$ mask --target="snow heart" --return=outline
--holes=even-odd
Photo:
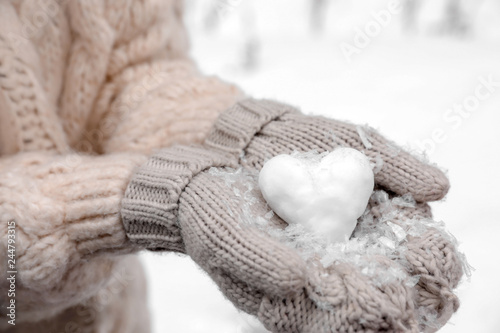
[[[306,229],[330,242],[340,242],[350,237],[357,223],[357,218],[361,216],[365,210],[374,186],[374,176],[368,158],[362,153],[357,150],[349,148],[338,148],[326,155],[305,157],[297,155],[279,155],[266,162],[259,174],[259,186],[264,197],[270,207],[288,224],[303,224]]]

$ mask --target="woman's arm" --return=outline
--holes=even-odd
[[[182,1],[108,1],[76,1],[68,3],[69,23],[74,39],[69,50],[63,88],[59,105],[59,114],[70,144],[75,150],[103,153],[121,151],[131,151],[148,153],[155,149],[178,143],[198,143],[203,140],[218,114],[232,105],[242,97],[242,93],[233,85],[225,83],[216,78],[201,75],[188,56],[187,34],[182,21]]]
[[[0,293],[5,296],[9,287],[6,268],[7,266],[8,224],[15,225],[15,250],[17,322],[46,319],[67,308],[86,300],[106,285],[117,262],[111,255],[129,253],[139,249],[128,241],[120,217],[120,204],[123,194],[133,170],[145,160],[145,156],[133,154],[113,154],[105,156],[86,156],[74,154],[58,155],[48,152],[30,152],[0,159],[0,244],[2,248],[0,258]],[[7,297],[0,297],[1,308],[5,309]]]

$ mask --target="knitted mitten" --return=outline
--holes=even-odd
[[[135,246],[127,239],[119,214],[121,200],[133,169],[145,161],[145,156],[130,154],[117,154],[104,156],[62,155],[46,152],[18,153],[0,161],[0,220],[4,222],[0,226],[1,243],[7,249],[7,221],[16,223],[16,250],[17,288],[16,293],[17,323],[47,319],[68,308],[83,302],[103,288],[111,278],[118,260],[110,256],[101,254],[133,252]],[[0,275],[0,291],[6,296],[8,288],[7,272],[2,269]],[[2,296],[0,305],[4,306],[4,300]],[[2,262],[3,267],[7,267],[7,262]]]
[[[290,106],[270,101],[245,100],[235,105],[220,116],[203,146],[179,146],[162,150],[150,158],[133,176],[122,201],[122,217],[128,237],[134,242],[153,250],[167,250],[187,253],[211,276],[225,294],[238,308],[255,315],[273,332],[372,331],[419,331],[416,306],[432,304],[438,317],[446,322],[450,313],[441,311],[447,309],[457,310],[458,303],[452,292],[462,274],[456,250],[450,242],[433,230],[421,237],[408,238],[408,260],[412,267],[404,268],[426,275],[434,288],[427,288],[426,279],[422,279],[420,288],[428,293],[416,293],[414,289],[399,280],[376,287],[357,267],[347,263],[338,263],[325,269],[314,259],[305,261],[293,250],[250,223],[249,219],[262,219],[270,211],[259,191],[253,191],[250,197],[244,191],[248,184],[248,174],[257,173],[266,160],[278,154],[314,150],[321,152],[340,146],[347,146],[364,151],[369,158],[383,161],[380,171],[375,174],[376,187],[395,195],[411,194],[417,202],[417,208],[402,212],[407,217],[430,216],[426,201],[443,199],[449,187],[448,180],[440,170],[421,162],[409,154],[397,148],[373,130],[369,130],[370,142],[369,149],[364,145],[356,126],[326,118],[305,116]],[[388,269],[400,265],[389,258],[372,258]],[[268,222],[278,227],[287,225],[275,214]],[[231,172],[237,179],[220,176],[225,172]],[[373,203],[372,211],[377,212],[379,207]],[[432,273],[440,278],[431,282]],[[432,250],[422,254],[429,244]]]

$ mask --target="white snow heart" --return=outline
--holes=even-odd
[[[274,212],[290,225],[296,223],[303,224],[307,230],[323,238],[328,242],[341,242],[350,237],[357,223],[357,219],[362,215],[366,208],[374,186],[374,175],[368,159],[364,154],[357,150],[350,148],[338,148],[320,159],[310,159],[288,155],[279,155],[266,162],[259,174],[259,186],[265,199]]]

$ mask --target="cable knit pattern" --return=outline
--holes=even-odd
[[[408,276],[421,275],[418,285],[412,288],[403,280],[389,281],[380,285],[361,272],[360,268],[352,264],[340,262],[325,268],[314,258],[306,262],[293,251],[261,231],[244,223],[249,214],[244,209],[247,198],[237,195],[223,178],[215,176],[207,169],[222,166],[235,168],[235,162],[248,169],[258,171],[267,158],[292,151],[331,150],[340,144],[362,149],[362,143],[355,126],[319,117],[306,117],[290,106],[270,101],[250,100],[240,102],[219,116],[203,147],[179,147],[164,149],[152,157],[134,176],[126,192],[122,210],[128,235],[133,241],[153,249],[180,249],[190,255],[218,284],[225,295],[239,308],[257,316],[272,332],[373,332],[377,331],[400,332],[432,332],[435,328],[419,321],[418,309],[423,307],[437,315],[436,325],[443,325],[458,308],[458,298],[452,293],[463,273],[456,249],[447,237],[436,229],[430,228],[420,237],[406,236],[408,250],[403,259],[409,261],[407,266],[380,255],[366,255],[365,260],[378,263],[385,270],[394,269],[406,271]],[[400,195],[410,193],[422,201],[443,198],[448,188],[447,179],[441,171],[420,161],[402,150],[395,155],[388,152],[387,141],[371,130],[372,151],[364,151],[371,156],[381,156],[385,166],[376,177],[378,185]],[[398,211],[401,219],[431,217],[428,205],[424,202]],[[254,216],[263,216],[270,210],[261,196],[251,208]],[[380,218],[384,203],[371,201],[370,206],[374,219]],[[394,174],[404,186],[389,180],[388,174]],[[284,224],[276,215],[272,218],[277,227]],[[221,156],[213,160],[209,157]]]
[[[88,152],[125,151],[131,150],[145,152],[151,149],[177,142],[186,143],[193,140],[201,142],[219,112],[233,104],[241,93],[233,86],[225,84],[214,78],[205,78],[195,71],[181,77],[170,76],[171,72],[182,65],[169,62],[179,58],[186,62],[187,36],[182,24],[182,9],[179,1],[140,1],[134,0],[100,1],[65,1],[53,10],[56,14],[53,18],[61,30],[44,26],[46,37],[33,40],[43,62],[42,67],[45,72],[51,70],[51,82],[44,83],[45,87],[51,87],[54,93],[49,95],[57,104],[57,110],[70,145],[77,150]],[[152,122],[157,125],[152,131],[148,128],[139,130],[142,135],[130,132],[129,122],[135,124],[132,128],[137,130],[135,117],[150,118],[160,113],[164,113],[164,123]],[[26,15],[31,15],[41,8],[28,0],[32,10],[26,10]],[[130,106],[132,103],[137,107],[132,113],[124,112],[124,105]],[[123,138],[133,136],[128,142],[136,144],[124,147]],[[104,113],[116,113],[119,112],[109,119],[102,119]],[[68,43],[66,34],[70,29],[74,40]],[[60,98],[56,95],[63,79],[64,83]],[[115,83],[128,77],[129,81],[121,85]],[[113,140],[102,148],[103,140]],[[158,133],[166,124],[170,129]],[[122,127],[113,120],[123,121]],[[168,89],[175,84],[178,90]],[[68,12],[68,17],[61,17],[64,12]],[[148,137],[144,137],[144,132],[151,133]],[[61,67],[60,63],[66,63],[66,67]],[[60,74],[61,68],[66,70]]]
[[[158,147],[175,144],[202,143],[219,113],[232,105],[242,97],[242,93],[234,86],[225,83],[214,77],[201,76],[190,61],[184,60],[173,61],[158,61],[131,67],[125,70],[110,83],[105,85],[95,109],[96,115],[90,118],[85,135],[89,140],[96,151],[103,152],[132,151],[147,153]]]
[[[20,33],[22,34],[24,30],[29,33],[30,40],[35,47],[35,52],[29,52],[30,55],[37,55],[40,60],[33,62],[27,62],[35,73],[38,80],[46,93],[49,102],[51,106],[56,106],[62,89],[63,78],[65,67],[61,65],[66,63],[71,43],[71,33],[67,19],[63,10],[56,1],[40,1],[24,1],[19,5],[20,19],[24,26]],[[20,49],[17,55],[23,56],[24,52]],[[23,40],[22,44],[27,43],[27,40]],[[51,19],[45,19],[47,15]],[[41,25],[39,21],[44,22]]]
[[[39,78],[33,69],[40,60],[30,44],[19,46],[19,39],[23,30],[22,22],[17,16],[15,11],[8,3],[2,2],[0,6],[0,134],[0,154],[11,154],[18,151],[51,150],[63,152],[68,149],[62,129],[53,105],[39,82]],[[28,50],[27,55],[22,53]]]
[[[112,51],[107,75],[113,76],[131,65],[146,61],[153,55],[153,58],[166,58],[170,60],[184,57],[188,46],[186,31],[183,27],[181,2],[169,0],[159,0],[139,2],[132,0],[125,1],[108,1],[106,10],[109,15],[109,22],[117,32],[117,47]],[[122,17],[114,14],[118,12],[122,12]],[[120,8],[128,8],[125,12]]]
[[[126,297],[121,293],[108,294],[110,305],[93,311],[94,321],[83,323],[79,314],[74,319],[74,311],[105,291],[109,282],[130,253],[140,248],[128,240],[119,214],[121,198],[133,169],[144,161],[144,154],[177,142],[182,143],[202,142],[217,115],[242,97],[238,89],[215,78],[203,77],[187,58],[187,35],[182,22],[182,2],[175,0],[69,0],[13,0],[0,2],[0,217],[3,222],[15,219],[18,237],[17,256],[19,273],[16,293],[17,311],[16,332],[33,332],[34,328],[58,331],[73,330],[72,322],[78,323],[78,329],[96,332],[149,332],[148,317],[143,303],[145,290],[140,278],[129,282],[130,295]],[[6,224],[0,226],[0,247],[7,247]],[[127,268],[140,271],[135,260],[125,260]],[[5,296],[6,278],[1,273],[0,291]],[[1,255],[0,262],[5,268],[7,256]],[[0,298],[0,306],[4,309],[5,298]]]
[[[18,0],[13,2],[0,2],[0,109],[0,153],[8,154],[20,151],[49,150],[67,152],[69,147],[86,153],[128,151],[150,153],[154,149],[177,143],[202,142],[218,114],[243,97],[237,87],[223,82],[214,77],[203,77],[187,57],[187,35],[182,23],[182,2],[157,0],[61,1]],[[32,21],[43,14],[48,17],[42,23]]]
[[[88,1],[68,1],[68,10],[72,32],[76,37],[71,46],[65,78],[65,84],[61,99],[59,113],[62,119],[65,132],[71,145],[75,145],[79,139],[98,92],[105,79],[111,51],[115,42],[115,32],[106,19],[105,2],[98,0],[90,0]]]

